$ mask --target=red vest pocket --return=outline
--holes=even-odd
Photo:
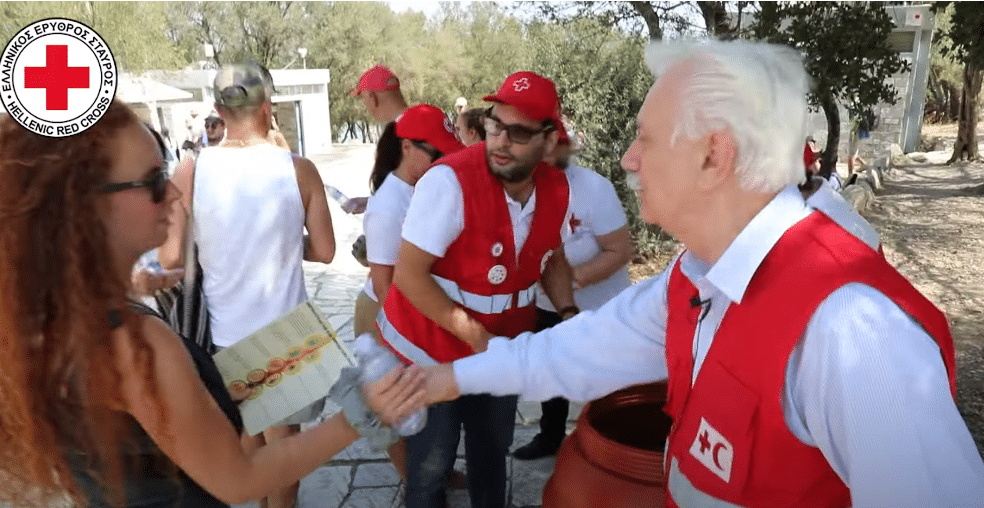
[[[718,492],[725,494],[724,499],[735,499],[740,495],[748,477],[753,440],[753,430],[759,407],[759,398],[756,393],[740,381],[718,362],[705,362],[701,367],[688,404],[680,421],[682,425],[676,430],[671,446],[674,457],[678,460],[681,470],[697,489],[707,492]],[[715,388],[700,393],[702,386]]]

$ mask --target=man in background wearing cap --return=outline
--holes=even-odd
[[[624,210],[611,182],[596,172],[572,163],[573,143],[566,129],[561,131],[557,146],[546,160],[564,171],[571,189],[571,237],[564,242],[564,251],[572,268],[575,305],[584,310],[596,310],[631,284],[626,266],[635,254]],[[528,443],[512,452],[514,457],[521,460],[532,460],[556,454],[566,434],[566,424],[569,408],[568,399],[556,397],[541,403],[540,432]],[[559,323],[563,320],[540,287],[536,302],[537,324],[536,331],[541,331]]]
[[[214,81],[215,107],[226,124],[226,137],[219,146],[203,149],[194,166],[177,172],[172,180],[181,192],[183,208],[175,213],[168,240],[161,252],[162,266],[173,268],[182,265],[184,231],[188,215],[193,216],[199,259],[204,275],[204,291],[208,304],[213,343],[220,347],[228,347],[307,300],[301,260],[329,263],[333,259],[335,246],[331,219],[321,178],[314,164],[268,142],[272,116],[271,96],[273,85],[268,72],[256,65],[233,65],[220,68]],[[313,419],[315,407],[286,419],[282,426],[274,427],[257,436],[258,440],[281,439],[297,432],[301,422]],[[297,482],[268,497],[264,504],[269,508],[288,508],[294,506],[298,487]],[[302,234],[306,226],[309,236]]]
[[[561,243],[567,236],[569,189],[565,175],[542,160],[556,146],[560,126],[559,103],[552,81],[527,71],[509,75],[497,93],[483,99],[494,103],[486,118],[487,140],[441,159],[418,182],[403,226],[403,239],[393,281],[377,322],[383,339],[409,363],[428,365],[455,360],[484,350],[493,335],[510,335],[534,329],[536,284],[540,281],[563,318],[577,314],[571,290],[570,271]],[[408,471],[406,502],[408,508],[445,508],[446,496],[443,480],[454,464],[461,426],[465,429],[465,452],[469,495],[474,508],[501,508],[505,506],[506,456],[513,437],[516,396],[475,395],[429,408],[427,427],[419,434],[407,437]]]
[[[374,120],[382,124],[386,124],[396,119],[409,108],[400,88],[400,81],[390,69],[382,65],[377,65],[363,73],[358,82],[356,87],[351,90],[350,95],[360,97],[364,105]],[[362,264],[368,267],[368,262],[366,258],[366,236],[361,234],[354,244],[352,250],[352,255]],[[365,204],[368,198],[361,197],[348,200],[354,208],[350,213],[359,213],[365,208]]]
[[[224,138],[225,132],[225,122],[216,112],[208,116],[204,121],[205,135],[206,141],[205,146],[218,146]]]
[[[361,76],[357,85],[350,93],[351,96],[359,96],[369,112],[377,122],[385,124],[396,119],[408,106],[400,89],[400,81],[388,68],[382,65],[377,65],[367,71]]]

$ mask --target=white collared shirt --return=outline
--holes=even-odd
[[[460,183],[452,168],[442,164],[429,169],[416,185],[403,227],[403,238],[423,250],[437,257],[443,257],[447,249],[458,237],[464,229],[464,202]],[[536,192],[532,193],[525,206],[512,198],[503,190],[504,196],[512,224],[515,251],[517,258],[531,230],[533,215],[536,205]],[[569,220],[570,216],[570,204],[561,228],[561,238],[564,242],[570,236]]]
[[[818,448],[850,490],[854,507],[984,506],[984,464],[950,394],[947,375],[938,346],[926,332],[886,296],[866,285],[851,283],[833,292],[817,308],[787,363],[783,410],[788,428],[803,443]],[[519,394],[530,400],[546,400],[557,395],[580,401],[592,400],[629,385],[666,379],[665,348],[668,271],[634,285],[594,312],[586,311],[560,325],[537,334],[525,333],[513,340],[492,339],[487,352],[453,362],[460,393]],[[694,352],[696,376],[729,304],[740,301],[756,269],[784,232],[811,211],[794,185],[782,191],[751,221],[712,267],[685,251],[680,269],[712,306],[697,333]]]

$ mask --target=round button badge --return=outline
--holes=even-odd
[[[507,270],[505,266],[501,265],[495,265],[489,270],[488,274],[488,278],[489,282],[495,285],[501,284],[505,281],[507,274]]]
[[[492,245],[491,250],[491,254],[495,257],[501,256],[504,250],[504,246],[501,242],[497,242]]]

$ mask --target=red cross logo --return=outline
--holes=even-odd
[[[705,431],[699,436],[700,448],[700,452],[703,453],[711,447],[709,440],[709,435],[707,431]]]
[[[46,67],[25,67],[25,88],[44,88],[46,92],[46,109],[51,110],[68,110],[68,89],[89,89],[89,67],[68,67],[67,55],[68,45],[47,45],[46,50]]]
[[[571,232],[576,232],[577,228],[581,226],[582,222],[582,221],[572,214],[569,223],[569,225]]]
[[[531,85],[528,78],[524,77],[517,80],[513,83],[514,89],[517,92],[521,92],[531,87]]]

